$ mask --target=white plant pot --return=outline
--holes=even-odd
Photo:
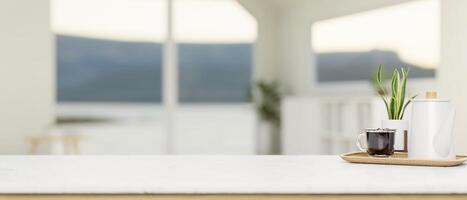
[[[257,154],[263,155],[278,154],[280,153],[279,147],[280,145],[279,132],[277,128],[272,124],[268,122],[261,120],[258,122],[257,139]]]
[[[407,120],[382,120],[382,127],[385,128],[396,129],[396,132],[394,140],[394,150],[400,152],[407,152],[408,143],[407,138],[408,140],[409,121]]]

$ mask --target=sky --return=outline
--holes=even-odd
[[[402,59],[410,63],[430,68],[437,67],[439,60],[440,16],[440,5],[439,0],[419,0],[398,5],[332,19],[318,22],[313,25],[311,33],[313,51],[321,53],[330,52],[363,51],[368,51],[373,49],[390,50],[397,52]]]
[[[88,37],[130,41],[149,41],[160,42],[164,40],[166,31],[166,0],[52,0],[52,28],[55,33]],[[174,4],[175,11],[174,22],[174,36],[177,41],[181,42],[204,43],[225,43],[254,42],[256,38],[257,27],[256,20],[240,5],[234,0],[176,0]]]

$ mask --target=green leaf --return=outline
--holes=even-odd
[[[391,93],[391,99],[390,103],[391,113],[391,119],[396,119],[398,108],[398,94],[399,80],[400,78],[399,71],[396,69],[393,74],[391,88],[392,92]]]
[[[411,102],[412,100],[418,96],[418,94],[413,96],[405,103],[405,104],[403,108],[400,116],[399,119],[403,119],[405,112],[405,111],[407,107]]]
[[[383,95],[386,95],[387,94],[386,90],[384,86],[384,80],[382,78],[382,65],[381,63],[378,67],[377,76],[376,74],[376,79],[377,85],[379,90],[382,91]]]
[[[380,88],[378,89],[384,93],[382,94],[380,94],[380,96],[384,103],[388,114],[388,117],[391,118],[391,111],[387,100],[385,96],[388,93],[385,90],[385,89],[382,77],[382,64],[379,64],[376,76],[376,80],[377,86]]]
[[[382,64],[379,64],[377,72],[377,81],[378,83],[382,83]]]
[[[401,85],[400,83],[399,92],[399,107],[398,114],[396,115],[398,119],[400,119],[403,108],[404,109],[402,105],[405,101],[406,92],[406,88],[408,73],[409,72],[404,69],[405,68],[401,68],[402,76]]]
[[[391,97],[396,97],[397,95],[397,91],[398,83],[399,73],[397,69],[396,69],[393,74],[392,78],[392,82],[391,86],[392,92]]]
[[[401,80],[401,75],[402,74],[398,73],[397,82],[397,89],[396,94],[397,92],[396,101],[396,111],[394,117],[397,119],[400,113],[401,108],[403,103],[402,101],[403,95],[402,97],[401,85],[402,87]]]
[[[388,119],[395,119],[395,97],[393,96],[391,96],[390,105],[390,118]]]
[[[391,119],[391,111],[387,101],[383,96],[381,96],[386,108],[388,114],[388,118]]]

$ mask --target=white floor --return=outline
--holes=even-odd
[[[57,105],[57,114],[61,116],[88,116],[110,118],[111,122],[92,124],[61,125],[53,130],[53,132],[82,134],[84,138],[81,144],[81,150],[83,154],[165,154],[165,133],[163,124],[164,118],[162,107],[158,104],[138,104],[78,103],[68,103]],[[182,104],[177,111],[175,123],[176,130],[173,136],[173,153],[178,154],[255,154],[255,136],[256,122],[253,105],[246,104]]]

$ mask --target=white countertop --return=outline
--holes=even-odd
[[[427,167],[351,164],[342,160],[337,156],[0,156],[0,193],[47,194],[87,194],[91,193],[108,194],[117,194],[121,193],[132,194],[220,194],[372,194],[382,194],[395,193],[402,194],[433,193],[462,193],[467,194],[467,165],[445,168]]]

